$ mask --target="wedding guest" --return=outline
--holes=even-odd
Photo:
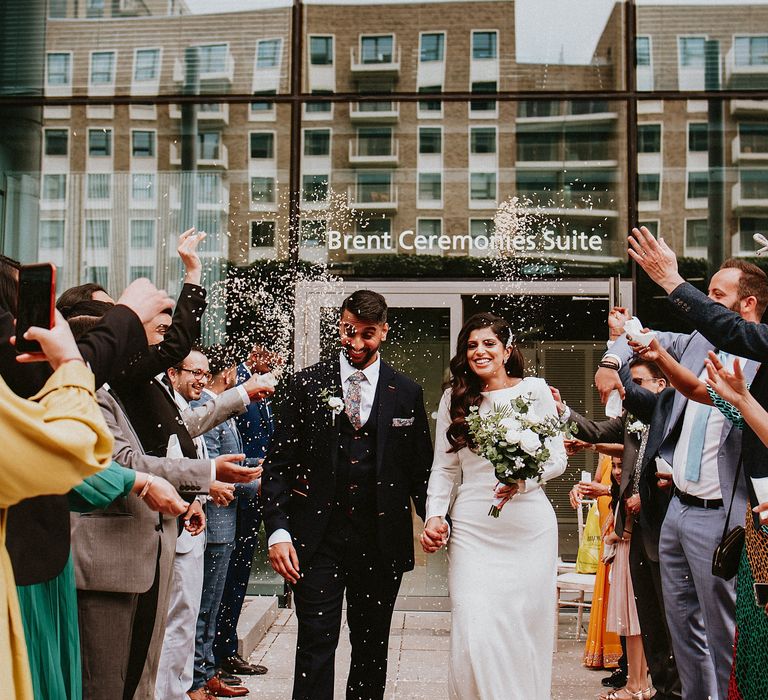
[[[56,303],[57,307],[62,313],[66,317],[70,315],[69,311],[70,307],[80,302],[87,301],[96,301],[114,304],[114,300],[102,286],[96,283],[85,283],[65,290],[59,297]]]
[[[734,508],[738,511],[746,507],[747,494],[742,480],[735,479],[741,448],[741,431],[734,429],[719,412],[690,401],[678,393],[674,401],[659,451],[660,458],[672,466],[672,496],[664,519],[659,542],[659,553],[664,605],[684,697],[727,697],[732,658],[735,626],[735,584],[713,575],[711,564],[712,553],[719,543],[724,528],[731,528],[736,520],[732,517],[726,522],[727,512],[724,506],[735,492]],[[743,321],[757,322],[768,300],[768,281],[760,269],[745,260],[727,260],[709,281],[708,304],[719,309],[736,308]],[[657,339],[681,364],[698,376],[704,376],[707,353],[716,348],[703,334],[695,332],[691,334],[657,333]],[[617,367],[630,357],[631,349],[623,338],[606,355],[596,377],[596,383],[602,394],[614,385],[615,373],[606,366]],[[757,364],[751,360],[744,369],[751,378],[757,370]],[[724,334],[710,336],[724,348]],[[731,366],[736,355],[730,355],[726,362]]]
[[[482,415],[505,405],[514,413],[516,400],[527,395],[533,402],[530,410],[540,417],[557,416],[556,404],[544,379],[523,376],[524,363],[507,321],[492,314],[481,313],[468,318],[458,335],[456,355],[450,361],[451,383],[441,399],[437,420],[435,453],[428,488],[427,517],[421,540],[426,552],[441,548],[447,536],[446,516],[452,517],[448,579],[451,602],[451,651],[449,669],[449,695],[464,700],[551,700],[552,635],[555,619],[557,524],[554,510],[540,486],[563,473],[567,464],[562,435],[549,438],[549,456],[542,465],[541,482],[534,479],[503,488],[497,497],[510,499],[496,517],[488,517],[495,471],[491,462],[471,449],[475,445],[466,418],[475,406]],[[456,481],[462,485],[452,503],[451,497]]]
[[[64,494],[85,477],[107,466],[111,462],[112,440],[94,398],[94,376],[88,369],[64,319],[58,313],[52,330],[30,328],[25,337],[39,342],[45,356],[54,372],[33,400],[25,400],[13,393],[4,380],[9,368],[2,367],[3,378],[0,382],[0,436],[4,446],[0,473],[0,543],[5,541],[6,508],[26,498],[47,494]],[[0,674],[3,696],[17,700],[32,700],[34,695],[13,572],[4,544],[0,546],[0,630]],[[30,469],[29,464],[36,464],[38,468]]]

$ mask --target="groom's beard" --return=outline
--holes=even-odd
[[[352,366],[356,368],[363,368],[367,366],[376,355],[378,351],[378,348],[374,349],[367,349],[365,353],[360,357],[363,359],[353,359],[350,355],[348,346],[342,346],[342,351],[345,357],[350,364]]]

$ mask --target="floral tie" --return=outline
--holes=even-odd
[[[357,371],[349,377],[349,382],[346,395],[344,400],[345,404],[345,411],[351,423],[355,430],[359,430],[361,426],[361,416],[360,412],[361,406],[361,383],[365,378],[363,371]]]

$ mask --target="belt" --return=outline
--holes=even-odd
[[[685,505],[707,509],[717,509],[723,507],[723,499],[704,499],[682,492],[675,486],[673,490],[675,496]]]

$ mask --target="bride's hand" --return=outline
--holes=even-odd
[[[432,516],[426,523],[420,539],[424,552],[429,553],[434,553],[447,543],[448,531],[448,526],[440,516]]]
[[[519,490],[520,486],[518,483],[510,484],[506,484],[498,483],[494,488],[494,492],[495,496],[503,498],[512,498]]]

